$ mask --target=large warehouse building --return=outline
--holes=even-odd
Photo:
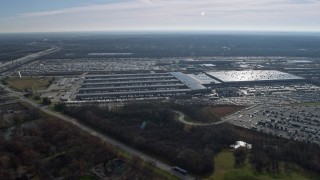
[[[230,70],[226,71],[213,71],[195,74],[185,74],[181,72],[155,73],[123,74],[86,75],[76,95],[76,100],[119,100],[117,99],[125,100],[150,99],[155,99],[182,95],[186,96],[190,96],[201,93],[210,92],[210,89],[217,87],[222,87],[235,84],[240,85],[251,83],[287,82],[303,80],[305,79],[291,74],[290,74],[274,70],[255,70],[237,71]]]
[[[80,100],[120,99],[134,99],[138,98],[159,97],[166,97],[178,95],[194,94],[204,92],[208,89],[202,85],[197,81],[191,77],[183,73],[179,72],[172,72],[170,73],[156,73],[134,74],[122,74],[100,75],[87,75],[78,91],[76,98]]]
[[[300,77],[287,73],[274,70],[252,70],[238,71],[231,70],[227,71],[216,71],[206,72],[207,75],[223,83],[236,83],[265,82],[278,82],[293,81],[302,80],[305,78]]]

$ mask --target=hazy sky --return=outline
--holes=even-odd
[[[316,31],[320,32],[320,0],[89,0],[0,0],[0,32],[45,32],[68,31],[125,31],[140,30],[144,31],[149,30],[247,30],[278,31]]]

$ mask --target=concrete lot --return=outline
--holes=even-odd
[[[320,105],[256,105],[240,111],[228,117],[229,122],[235,125],[247,128],[254,129],[258,131],[275,134],[276,135],[296,140],[312,142],[320,144]]]
[[[76,76],[60,77],[56,77],[56,80],[52,83],[48,89],[44,91],[40,91],[41,93],[41,97],[50,97],[52,98],[52,102],[57,102],[61,101],[61,99],[67,92],[71,92],[71,94],[70,99],[74,99],[77,92],[80,87],[83,80],[83,75],[79,75],[81,76]],[[60,82],[64,81],[64,83],[63,84]]]
[[[124,58],[115,60],[111,59],[95,58],[91,58],[89,59],[77,59],[73,60],[67,59],[55,59],[36,61],[32,63],[19,68],[19,71],[23,74],[29,74],[27,75],[36,74],[59,73],[89,72],[106,71],[143,71],[160,70],[160,67],[156,65],[156,62],[151,60],[145,59],[137,59],[133,61]]]

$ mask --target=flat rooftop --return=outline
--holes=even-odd
[[[79,98],[87,97],[108,96],[117,96],[126,95],[124,96],[131,95],[135,95],[152,94],[165,94],[176,93],[191,92],[191,90],[189,89],[176,89],[172,90],[162,90],[144,91],[136,91],[124,92],[120,92],[102,93],[95,93],[77,94],[78,99]]]
[[[94,75],[87,75],[84,80],[80,87],[76,96],[77,99],[113,99],[117,97],[120,98],[130,98],[147,96],[148,97],[161,97],[165,96],[165,97],[185,94],[198,93],[207,90],[207,88],[201,85],[201,83],[189,76],[183,73],[179,72],[172,72],[168,73],[151,73],[129,74],[116,74]]]
[[[300,80],[304,79],[304,78],[287,73],[278,71],[276,70],[252,70],[238,71],[232,70],[230,71],[214,71],[206,72],[207,75],[225,83],[244,82],[256,82],[275,81],[296,80]]]
[[[100,75],[102,74],[98,75],[86,75],[86,77],[84,78],[88,79],[105,78],[114,78],[121,77],[119,78],[130,77],[142,77],[159,76],[172,76],[168,73],[139,73],[135,74],[106,74]]]
[[[204,85],[213,84],[217,84],[221,83],[221,82],[217,80],[210,77],[203,73],[198,73],[200,74],[189,74],[187,75],[193,78],[199,82],[200,84]]]
[[[89,83],[85,82],[81,85],[84,87],[100,87],[117,86],[125,86],[137,84],[143,85],[148,84],[148,85],[163,84],[181,83],[180,81],[176,79],[171,79],[173,80],[160,80],[154,81],[156,80],[150,81],[129,81],[111,82],[101,82]]]
[[[179,80],[186,85],[192,90],[206,90],[207,88],[205,86],[201,85],[201,83],[193,78],[189,76],[186,74],[179,72],[171,72],[171,74],[177,78]]]

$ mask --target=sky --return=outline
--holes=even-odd
[[[213,31],[295,31],[320,32],[320,0],[0,0],[0,32],[63,32],[106,31]]]

